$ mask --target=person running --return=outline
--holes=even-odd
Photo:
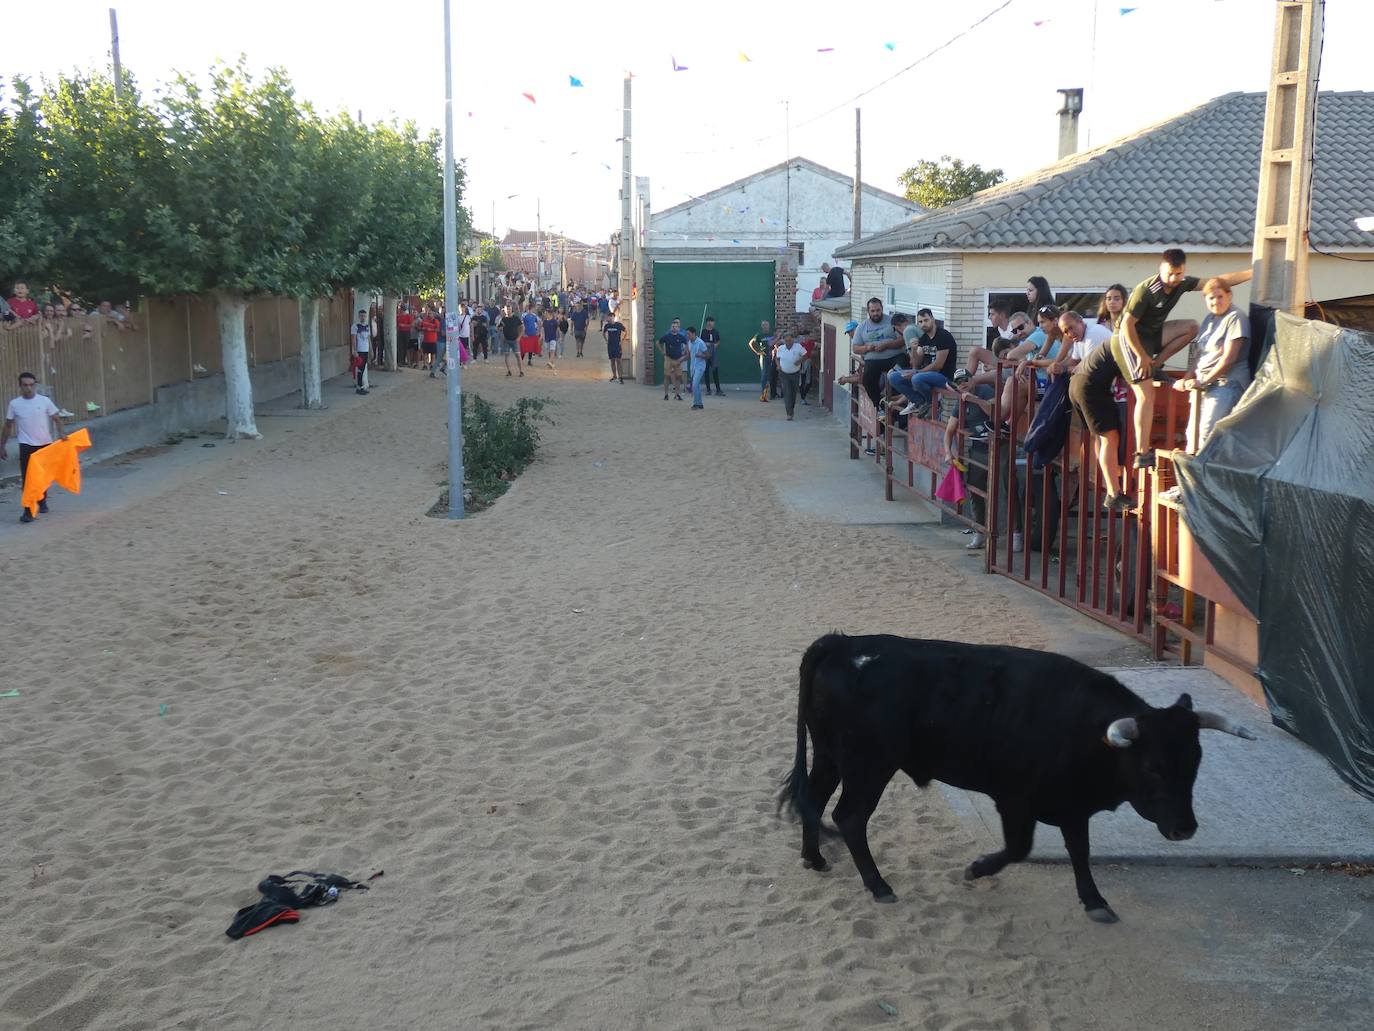
[[[801,343],[799,334],[783,340],[776,349],[775,356],[778,367],[786,413],[787,420],[792,422],[798,394],[802,364],[806,357],[806,352]]]
[[[681,332],[680,319],[673,318],[668,332],[659,339],[658,346],[663,358],[664,392],[663,399],[668,400],[669,385],[671,380],[675,399],[682,400],[681,389],[683,371],[682,366],[688,343],[686,336]]]
[[[622,339],[625,327],[613,316],[611,321],[605,324],[602,331],[606,341],[608,358],[610,362],[611,370],[610,382],[625,382],[621,367]]]
[[[507,377],[513,376],[510,359],[514,354],[516,367],[520,376],[524,376],[519,349],[519,342],[523,326],[522,317],[515,315],[509,303],[502,308],[503,314],[499,324],[502,337],[501,351],[505,364]]]
[[[551,309],[545,309],[542,324],[546,365],[550,369],[557,371],[554,360],[557,355],[558,345],[558,321]]]
[[[558,349],[559,357],[563,357],[565,353],[565,340],[570,327],[565,308],[558,313]]]
[[[575,307],[570,316],[571,323],[575,339],[576,351],[576,357],[582,357],[589,323],[591,316],[586,306],[582,304]]]
[[[351,335],[354,355],[353,363],[356,379],[355,393],[361,395],[369,393],[364,385],[367,366],[369,359],[371,335],[371,328],[366,309],[357,312],[357,320],[351,329]]]
[[[717,357],[720,339],[719,333],[716,329],[714,316],[709,316],[705,319],[703,329],[700,335],[701,339],[706,342],[708,349],[704,379],[707,392],[711,393],[711,379],[714,374],[714,392],[715,396],[725,396],[721,386],[718,361]]]
[[[65,440],[66,434],[59,410],[50,398],[36,393],[37,379],[31,372],[22,372],[18,377],[20,395],[9,402],[3,427],[0,431],[0,462],[8,458],[6,445],[11,435],[17,435],[20,447],[19,454],[21,486],[26,481],[30,455],[55,441],[51,428],[56,427],[56,439]],[[38,503],[39,514],[49,513],[46,492]],[[34,522],[34,516],[24,507],[19,522],[24,523]]]
[[[707,365],[707,358],[710,348],[708,344],[698,336],[696,326],[690,326],[686,329],[691,367],[691,377],[693,396],[693,409],[704,409],[702,390],[702,382],[705,376]]]
[[[528,366],[532,367],[533,357],[540,349],[540,320],[534,311],[533,302],[526,304],[526,309],[522,317],[522,326],[524,333],[522,352]]]

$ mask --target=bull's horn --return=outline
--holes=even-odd
[[[1220,714],[1204,710],[1200,710],[1196,713],[1200,729],[1221,731],[1248,740],[1257,740],[1257,736],[1245,727]]]
[[[1116,720],[1109,725],[1106,732],[1106,740],[1113,748],[1129,748],[1138,736],[1138,727],[1135,718],[1126,717]]]

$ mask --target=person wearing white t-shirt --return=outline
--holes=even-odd
[[[369,393],[365,386],[365,376],[370,353],[371,327],[366,310],[359,310],[357,320],[351,330],[354,354],[354,364],[356,375],[356,393],[361,395]]]
[[[792,420],[797,399],[802,365],[808,355],[798,335],[793,335],[785,343],[779,344],[775,352],[774,358],[778,365],[787,419]]]
[[[1064,339],[1068,345],[1068,351],[1056,356],[1054,360],[1046,366],[1051,376],[1072,371],[1099,345],[1110,341],[1111,332],[1109,327],[1095,323],[1089,324],[1076,312],[1066,311],[1060,315],[1058,322]],[[1059,351],[1064,352],[1062,345]]]
[[[0,432],[0,461],[8,458],[6,444],[12,435],[17,436],[20,447],[20,463],[21,485],[26,478],[29,459],[32,453],[54,442],[52,427],[56,427],[56,439],[66,440],[66,432],[57,407],[50,398],[36,393],[36,378],[32,373],[24,372],[19,375],[20,396],[9,401],[3,428]],[[25,507],[20,518],[21,523],[31,523],[34,518]],[[48,514],[46,493],[39,503],[39,514]]]

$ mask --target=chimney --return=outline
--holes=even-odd
[[[1057,90],[1061,97],[1061,106],[1057,113],[1059,117],[1059,136],[1058,159],[1062,160],[1078,151],[1078,129],[1079,117],[1082,111],[1084,89],[1078,88]]]

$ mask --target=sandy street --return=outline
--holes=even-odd
[[[899,903],[873,905],[838,841],[824,876],[802,869],[798,828],[774,816],[775,787],[792,760],[799,655],[824,630],[882,631],[1046,646],[1040,602],[972,582],[948,548],[928,550],[890,529],[813,524],[782,505],[743,430],[750,420],[784,417],[745,390],[696,412],[645,387],[607,383],[604,359],[574,359],[509,380],[495,360],[465,376],[465,389],[502,404],[522,392],[556,399],[540,458],[493,509],[460,524],[425,517],[446,476],[443,385],[405,371],[365,399],[333,387],[334,408],[318,417],[264,417],[264,441],[206,450],[202,467],[179,465],[134,501],[80,517],[59,493],[51,515],[0,543],[6,630],[0,725],[0,1027],[56,1029],[739,1029],[886,1026],[936,1029],[1349,1027],[1368,1014],[1374,991],[1347,962],[1371,946],[1370,882],[1314,875],[1296,882],[1287,872],[1102,866],[1097,881],[1124,921],[1105,928],[1083,918],[1067,865],[1025,865],[971,886],[960,879],[974,845],[938,795],[894,780],[870,830],[874,850]],[[298,868],[381,876],[373,889],[236,943],[222,932],[265,874]],[[795,432],[822,435],[816,408],[800,410]],[[16,491],[4,490],[0,519],[17,518]],[[1283,935],[1315,944],[1295,956]]]

